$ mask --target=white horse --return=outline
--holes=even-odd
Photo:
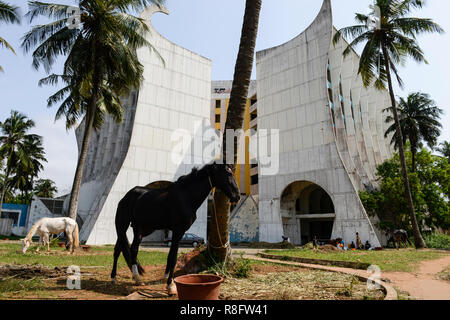
[[[70,245],[70,250],[72,254],[75,247],[79,247],[79,230],[76,221],[70,218],[66,217],[59,218],[42,218],[35,223],[30,230],[27,235],[22,241],[22,251],[24,254],[32,243],[32,238],[36,232],[40,237],[37,249],[38,252],[43,241],[47,246],[47,251],[50,251],[49,234],[58,234],[62,232],[65,232],[68,238]]]

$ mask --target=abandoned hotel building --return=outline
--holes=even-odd
[[[364,88],[358,72],[359,56],[353,52],[344,59],[342,53],[348,44],[343,40],[334,46],[331,39],[334,33],[330,0],[325,0],[317,17],[307,29],[289,42],[256,53],[256,80],[251,82],[244,120],[244,129],[279,129],[279,169],[276,175],[261,175],[261,164],[256,163],[249,157],[247,140],[244,164],[237,166],[236,175],[242,195],[241,200],[232,211],[230,221],[230,237],[232,242],[255,241],[280,242],[285,235],[295,244],[304,244],[316,236],[321,239],[343,238],[345,242],[353,241],[357,231],[363,241],[367,240],[375,247],[384,242],[381,234],[375,227],[376,218],[368,216],[358,196],[360,190],[377,187],[375,176],[376,166],[393,155],[388,139],[384,138],[386,114],[381,111],[389,106],[389,96],[372,88]],[[232,81],[211,81],[212,61],[171,42],[153,29],[151,41],[166,62],[164,66],[155,54],[146,49],[137,50],[138,57],[145,67],[143,86],[125,101],[127,106],[122,123],[117,124],[109,117],[101,129],[92,135],[79,200],[79,223],[82,227],[80,237],[89,244],[110,244],[116,241],[114,222],[117,205],[126,192],[135,186],[161,187],[210,160],[202,158],[202,150],[193,147],[179,152],[178,163],[172,161],[175,143],[170,137],[175,129],[182,129],[192,134],[192,147],[207,127],[223,131]],[[189,231],[206,239],[208,204],[206,200],[197,213],[197,220]],[[169,12],[149,6],[140,16],[148,21],[155,12]],[[164,235],[161,231],[143,240],[160,242]],[[82,124],[76,132],[79,146],[82,135]],[[182,160],[186,157],[194,160],[192,164]]]

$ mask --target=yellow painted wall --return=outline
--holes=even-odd
[[[242,171],[241,165],[236,166],[236,170],[235,174],[238,185],[241,191],[247,193],[245,194],[250,195],[250,185],[251,181],[250,176],[250,171],[249,146],[249,137],[245,137],[245,165]],[[229,99],[225,99],[225,113],[220,112],[221,114],[221,122],[215,122],[215,129],[220,130],[224,129],[229,103]],[[244,131],[249,130],[250,126],[250,104],[251,102],[249,98],[246,104],[244,116]],[[241,178],[242,174],[244,178],[244,185],[242,189],[241,185],[242,183]],[[216,108],[216,114],[220,113],[218,108]],[[238,162],[240,160],[238,154]],[[220,124],[223,123],[223,126]]]

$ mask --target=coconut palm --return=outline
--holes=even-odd
[[[238,130],[242,128],[243,124],[243,120],[250,82],[254,59],[256,41],[262,0],[247,0],[246,5],[243,25],[238,55],[235,67],[234,76],[225,126],[222,150],[222,159],[227,159],[227,152],[233,152],[234,162],[236,164],[237,154],[237,144],[235,138],[234,149],[229,150],[226,145],[228,129]],[[209,250],[222,262],[227,261],[229,250],[229,229],[230,203],[228,198],[220,191],[216,189],[214,197],[215,205],[216,209],[211,220],[214,225],[210,227],[209,242]]]
[[[333,38],[334,45],[343,37],[351,41],[344,52],[344,56],[348,55],[358,44],[365,44],[360,60],[358,73],[362,75],[363,85],[367,87],[373,84],[380,90],[388,89],[391,100],[393,116],[396,128],[395,135],[397,140],[405,188],[405,194],[408,202],[416,249],[426,247],[418,226],[413,203],[406,165],[401,127],[397,110],[392,78],[394,74],[400,86],[404,85],[399,75],[397,66],[403,63],[408,56],[418,62],[427,62],[423,52],[416,40],[416,36],[423,33],[443,33],[443,29],[430,19],[409,17],[412,9],[419,9],[423,7],[425,1],[417,0],[374,0],[371,14],[367,15],[357,13],[355,18],[358,24],[340,29]],[[379,21],[373,29],[370,24],[374,18]]]
[[[440,144],[441,147],[437,148],[436,150],[442,154],[443,156],[448,158],[449,164],[450,162],[450,142],[446,141],[445,141],[441,143]]]
[[[5,164],[3,184],[0,195],[0,208],[6,193],[12,186],[24,186],[30,178],[36,176],[42,168],[42,162],[45,161],[42,145],[42,137],[34,134],[28,134],[27,131],[35,126],[34,121],[29,119],[24,115],[16,111],[11,111],[11,116],[3,122],[0,122],[0,131],[2,135],[0,137],[0,158],[5,160]]]
[[[440,117],[443,113],[443,110],[437,107],[435,101],[432,100],[428,94],[418,92],[409,94],[406,99],[400,98],[398,109],[399,118],[404,144],[409,139],[412,157],[412,171],[416,171],[416,166],[415,157],[420,147],[421,142],[426,142],[429,147],[433,148],[436,144],[441,131],[442,126],[439,121]],[[392,133],[396,133],[396,125],[392,116],[388,116],[385,123],[393,123],[386,131],[385,137]],[[398,140],[393,135],[391,143],[398,150]],[[391,108],[385,109],[390,110]]]
[[[37,196],[40,197],[49,198],[53,198],[58,191],[56,186],[54,182],[52,180],[48,179],[40,179],[35,182],[35,184],[33,189],[33,193]]]
[[[47,162],[45,156],[45,152],[42,143],[42,137],[33,135],[28,137],[24,140],[24,144],[27,154],[26,161],[22,161],[18,162],[14,171],[14,176],[11,177],[11,184],[13,188],[18,190],[25,194],[25,199],[28,199],[29,192],[31,192],[33,188],[33,184],[34,180],[38,175],[43,168],[42,162]]]
[[[136,50],[144,46],[153,51],[153,47],[146,37],[149,28],[145,21],[129,13],[138,11],[151,4],[161,5],[165,0],[78,0],[77,10],[79,14],[74,16],[69,13],[74,11],[72,6],[45,3],[34,1],[29,2],[29,11],[26,16],[31,22],[39,16],[44,16],[54,21],[46,25],[35,26],[24,36],[22,46],[27,53],[37,46],[33,53],[33,66],[38,69],[41,65],[48,73],[59,56],[66,56],[63,76],[68,77],[65,82],[69,87],[55,95],[69,94],[68,105],[62,105],[62,114],[71,117],[68,121],[72,124],[80,115],[84,117],[84,133],[72,188],[69,206],[69,217],[76,219],[80,187],[91,134],[98,114],[97,109],[105,105],[114,105],[114,110],[123,108],[119,97],[129,95],[132,90],[138,89],[143,81],[143,67],[136,55]],[[57,101],[59,96],[52,96]]]
[[[1,22],[10,23],[20,23],[21,19],[20,17],[19,8],[16,6],[9,5],[9,4],[3,1],[0,1],[0,24]],[[13,48],[6,40],[1,37],[0,38],[0,47],[5,47],[15,53],[14,49]],[[2,67],[0,65],[0,71],[3,71]]]

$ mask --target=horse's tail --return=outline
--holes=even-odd
[[[129,227],[131,222],[131,218],[128,213],[132,211],[129,206],[131,205],[131,200],[128,193],[119,203],[118,208],[116,214],[115,222],[117,237],[116,248],[120,251],[116,254],[120,255],[122,253],[127,264],[131,271],[132,270],[131,251],[130,244],[127,237],[126,232]],[[138,261],[137,265],[139,274],[142,275],[145,271]]]
[[[79,228],[77,223],[76,222],[75,227],[73,233],[73,241],[74,241],[73,245],[76,249],[77,248],[80,246],[79,241]]]

